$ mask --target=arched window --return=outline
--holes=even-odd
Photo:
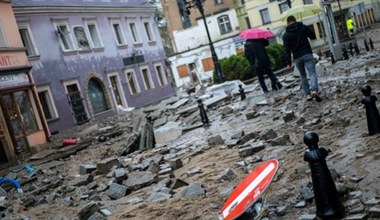
[[[88,93],[92,106],[93,110],[95,114],[108,110],[109,108],[107,104],[104,88],[99,80],[93,78],[89,80],[88,91],[89,95]]]
[[[220,31],[222,35],[225,34],[232,32],[232,29],[230,20],[228,16],[229,15],[224,15],[217,18],[218,22],[220,30]]]

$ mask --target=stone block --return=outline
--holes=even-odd
[[[81,164],[79,167],[79,174],[82,175],[88,174],[95,170],[96,170],[96,166],[92,164]]]
[[[97,163],[96,168],[97,166],[97,172],[100,174],[107,174],[111,171],[112,167],[116,166],[117,167],[121,167],[121,165],[118,159],[116,158],[110,158],[101,161]]]
[[[182,191],[181,195],[186,198],[191,197],[195,197],[207,194],[205,189],[201,184],[197,182],[194,182],[187,186],[185,190]]]
[[[125,196],[128,188],[126,186],[115,183],[112,183],[109,187],[107,194],[111,199],[119,199]]]
[[[123,183],[129,188],[127,189],[136,190],[142,188],[158,182],[158,175],[150,172],[142,171],[133,171],[135,172],[130,173],[128,179]]]
[[[218,179],[223,180],[231,181],[235,179],[238,176],[230,169],[226,169],[220,173],[218,177]]]

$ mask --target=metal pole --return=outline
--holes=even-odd
[[[199,10],[201,14],[205,27],[208,39],[214,65],[216,74],[216,76],[218,83],[222,83],[225,81],[220,64],[212,41],[211,38],[208,28],[206,20],[204,13],[203,5],[202,4],[202,0],[196,0],[196,2],[195,3]]]
[[[321,13],[323,13],[324,23],[325,32],[328,40],[329,46],[329,48],[333,56],[336,57],[336,56],[335,52],[333,48],[333,44],[331,36],[331,33],[329,29],[329,23],[324,9],[323,12]],[[325,8],[324,7],[323,0],[321,0],[320,4],[323,9]]]

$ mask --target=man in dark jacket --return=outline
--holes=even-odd
[[[269,43],[267,39],[248,39],[245,44],[244,47],[245,56],[249,61],[251,65],[251,69],[257,73],[259,79],[260,85],[264,93],[267,93],[268,91],[264,78],[264,73],[268,74],[272,84],[272,88],[275,90],[283,88],[282,87],[275,75],[273,73],[270,67],[270,62],[269,57],[265,48]]]
[[[294,16],[289,16],[287,19],[287,23],[286,32],[283,37],[283,41],[285,49],[285,57],[289,68],[291,68],[291,52],[293,55],[293,59],[296,66],[300,73],[302,86],[306,95],[308,101],[314,98],[318,101],[322,100],[318,93],[318,81],[316,73],[315,64],[316,64],[308,38],[315,39],[316,37],[315,33],[301,22],[297,22]],[[310,76],[310,87],[307,79],[305,66]]]

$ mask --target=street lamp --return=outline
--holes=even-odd
[[[207,24],[206,19],[204,14],[203,1],[206,1],[204,0],[183,0],[186,6],[187,12],[189,15],[190,13],[190,8],[192,8],[197,7],[201,15],[204,22],[205,27],[208,39],[214,65],[214,67],[216,74],[216,79],[218,83],[222,83],[225,81],[221,67],[212,41],[210,35]]]

